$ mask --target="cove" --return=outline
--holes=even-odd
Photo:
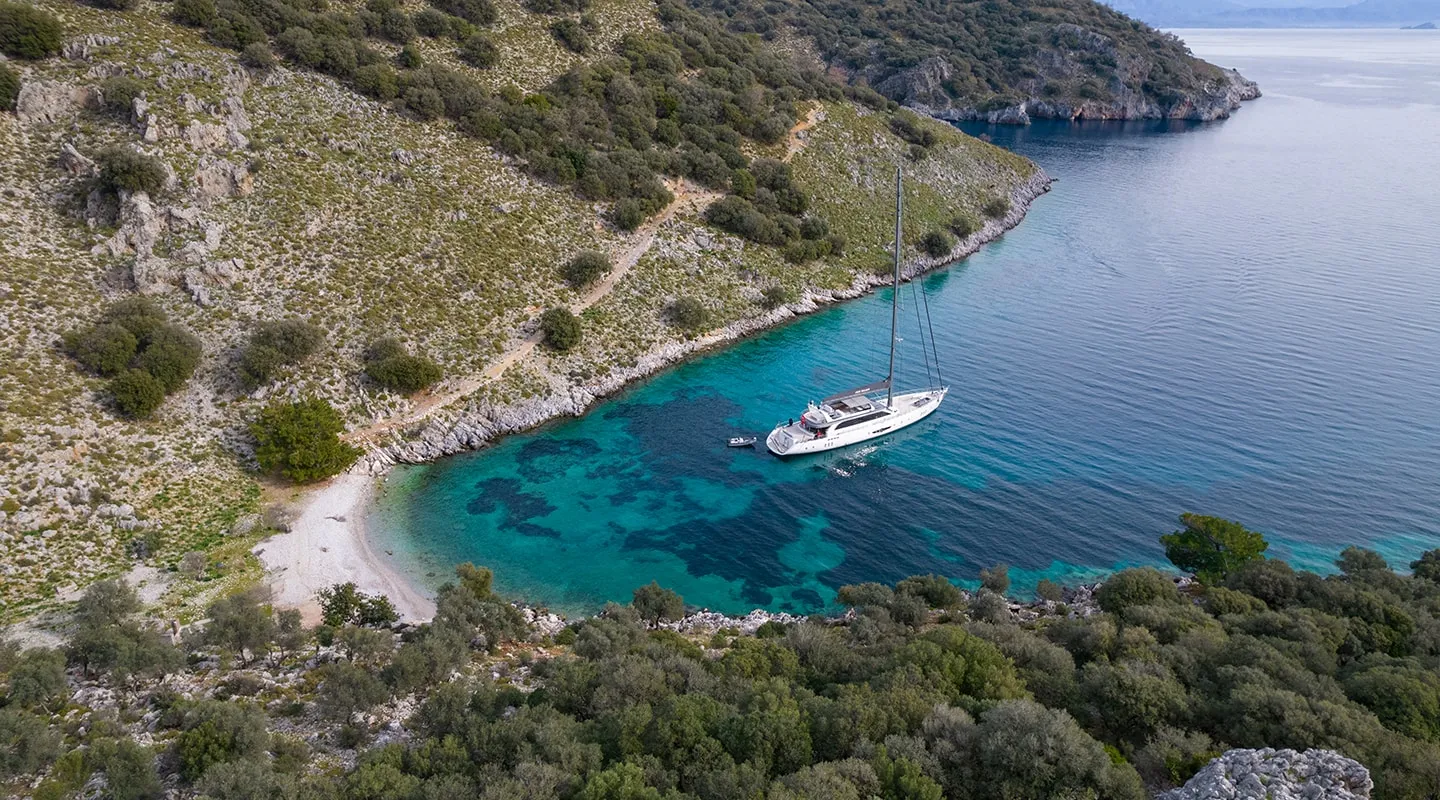
[[[971,585],[980,568],[1005,561],[1022,595],[1042,577],[1073,583],[1131,564],[1164,564],[1157,538],[1186,510],[1226,516],[1268,535],[1274,555],[1323,570],[1343,545],[1367,544],[1400,566],[1440,542],[1440,191],[1427,181],[1440,174],[1440,47],[1389,31],[1216,31],[1184,34],[1199,56],[1240,68],[1268,93],[1224,123],[1037,124],[1027,128],[966,127],[1036,161],[1059,181],[1015,231],[960,264],[924,279],[949,400],[927,420],[872,447],[789,461],[723,445],[728,435],[762,434],[818,396],[882,376],[889,291],[830,309],[665,372],[575,418],[502,441],[486,450],[392,473],[369,516],[371,535],[405,573],[433,586],[463,560],[493,567],[499,590],[568,612],[590,612],[653,579],[682,593],[689,603],[725,611],[824,609],[839,585],[934,572]],[[903,288],[901,382],[923,380],[912,288]]]

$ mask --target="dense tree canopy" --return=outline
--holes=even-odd
[[[680,597],[654,583],[635,591],[633,607],[614,605],[549,637],[526,627],[521,610],[496,595],[490,570],[466,564],[438,591],[434,621],[396,635],[385,627],[358,627],[367,596],[342,583],[321,596],[332,623],[304,632],[294,614],[275,614],[260,595],[241,591],[216,599],[204,634],[186,638],[198,674],[234,669],[210,697],[180,697],[156,678],[183,667],[181,652],[138,618],[139,598],[120,581],[98,582],[80,600],[68,651],[72,668],[135,698],[147,710],[144,747],[102,713],[62,725],[49,717],[67,695],[55,652],[0,646],[0,780],[44,774],[36,797],[65,798],[102,773],[115,796],[154,797],[164,783],[217,800],[281,797],[310,800],[647,797],[681,800],[739,797],[810,798],[1143,798],[1146,791],[1183,782],[1217,753],[1232,747],[1330,748],[1369,767],[1379,800],[1432,798],[1440,769],[1439,586],[1427,577],[1398,575],[1365,550],[1342,555],[1343,573],[1324,577],[1257,558],[1228,573],[1225,586],[1185,583],[1151,569],[1126,570],[1110,577],[1087,615],[1040,603],[1029,623],[983,608],[997,584],[967,599],[940,575],[842,587],[837,597],[852,609],[846,617],[767,623],[751,637],[732,629],[699,636],[651,626],[681,613]],[[276,731],[296,725],[323,725],[317,749],[361,751],[322,762],[354,764],[342,772],[322,772],[305,742]],[[372,717],[399,698],[407,709],[405,739],[375,744]],[[305,643],[335,645],[314,660]],[[295,677],[265,689],[265,682],[290,670]]]

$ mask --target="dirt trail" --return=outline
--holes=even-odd
[[[544,337],[538,330],[511,345],[494,361],[478,374],[443,381],[438,387],[420,396],[414,406],[398,414],[346,434],[342,437],[353,444],[374,444],[378,439],[395,430],[423,422],[435,412],[462,400],[499,377],[509,368],[529,356]],[[650,248],[659,229],[683,210],[699,213],[725,194],[704,188],[682,179],[666,182],[675,198],[660,213],[646,222],[624,240],[620,250],[614,254],[612,270],[581,297],[568,306],[577,315],[603,300],[634,267]],[[783,160],[788,162],[808,144],[807,131],[823,119],[823,105],[812,104],[803,119],[789,130]]]

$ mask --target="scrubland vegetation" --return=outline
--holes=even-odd
[[[1209,543],[1203,581],[1184,583],[1150,567],[1117,572],[1094,594],[1017,606],[1002,599],[1009,580],[1003,567],[987,570],[979,593],[966,593],[937,575],[839,589],[851,616],[765,623],[756,632],[664,627],[684,614],[683,599],[654,583],[635,590],[633,602],[546,632],[526,624],[526,613],[494,594],[490,572],[465,564],[440,592],[434,622],[391,633],[394,612],[386,600],[341,584],[321,592],[322,624],[305,629],[295,611],[272,611],[262,593],[241,590],[212,602],[204,624],[173,638],[145,617],[132,590],[112,580],[94,585],[76,605],[76,626],[62,650],[0,648],[1,779],[50,799],[90,792],[104,797],[157,798],[163,789],[213,798],[871,798],[1131,798],[1181,782],[1226,747],[1332,748],[1369,766],[1379,799],[1431,797],[1440,768],[1436,659],[1440,656],[1440,550],[1427,553],[1401,576],[1372,551],[1350,547],[1339,557],[1339,574],[1323,577],[1263,558],[1263,538],[1225,520],[1190,515],[1166,543],[1181,560]]]

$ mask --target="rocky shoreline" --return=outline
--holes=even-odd
[[[837,302],[857,298],[890,281],[887,276],[861,274],[844,290],[808,290],[798,301],[737,322],[693,340],[667,342],[641,357],[634,366],[614,371],[594,383],[572,386],[565,395],[550,395],[507,404],[495,404],[488,401],[471,402],[456,414],[435,419],[418,429],[400,434],[398,440],[371,448],[350,471],[382,475],[398,464],[423,464],[447,456],[478,449],[507,434],[523,432],[562,416],[579,416],[598,401],[695,354],[735,341]],[[1003,218],[987,220],[981,229],[959,242],[946,257],[913,259],[901,267],[905,281],[963,259],[1016,226],[1024,217],[1032,201],[1049,190],[1053,180],[1037,167],[1034,174],[1010,194],[1010,210]]]
[[[1187,95],[1168,105],[1162,105],[1142,96],[1131,94],[1112,100],[1058,100],[1030,98],[1014,105],[993,109],[970,107],[933,108],[917,106],[917,110],[947,121],[973,121],[1007,125],[1028,125],[1036,119],[1079,121],[1084,120],[1119,121],[1163,119],[1209,122],[1228,118],[1244,102],[1260,98],[1262,93],[1258,85],[1235,70],[1223,70],[1228,83],[1212,93],[1201,95]]]

